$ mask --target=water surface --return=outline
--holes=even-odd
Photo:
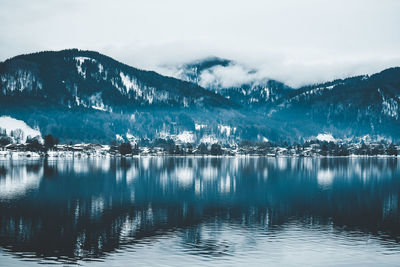
[[[196,158],[151,157],[128,159],[94,159],[15,161],[8,160],[0,161],[0,266],[27,266],[39,264],[76,264],[92,266],[166,266],[180,266],[184,264],[217,266],[248,265],[340,265],[344,266],[385,265],[397,266],[400,261],[400,214],[399,204],[400,182],[400,160],[371,158],[361,159],[339,158]]]

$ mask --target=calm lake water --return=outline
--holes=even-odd
[[[369,159],[256,158],[149,158],[127,159],[93,159],[18,161],[0,160],[0,266],[28,266],[40,264],[75,264],[93,266],[233,266],[299,265],[350,266],[400,266],[400,159]]]

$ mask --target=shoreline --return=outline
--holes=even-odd
[[[183,155],[165,154],[150,154],[128,155],[113,154],[109,153],[100,154],[96,153],[69,152],[62,151],[61,153],[57,151],[51,151],[54,153],[44,155],[36,152],[27,151],[23,152],[13,151],[0,151],[0,161],[9,160],[39,160],[43,159],[52,160],[87,159],[113,159],[111,158],[119,159],[150,158],[318,158],[322,159],[325,158],[329,159],[334,158],[347,158],[351,159],[368,158],[377,158],[386,159],[390,158],[395,159],[400,158],[400,155],[357,155],[353,154],[345,156],[337,156],[329,155],[325,156],[316,154],[314,155],[272,155],[250,154],[220,155],[212,155],[190,154]]]

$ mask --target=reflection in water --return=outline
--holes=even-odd
[[[0,161],[0,245],[6,252],[23,257],[32,255],[39,260],[73,261],[95,259],[105,260],[118,251],[137,249],[157,243],[160,239],[175,240],[165,248],[164,253],[182,253],[210,258],[233,257],[241,253],[248,253],[254,262],[266,257],[257,257],[252,254],[266,246],[266,240],[284,243],[285,238],[291,237],[283,246],[306,246],[313,248],[324,238],[334,241],[344,238],[350,240],[358,250],[357,243],[371,238],[379,240],[379,245],[385,252],[400,253],[400,214],[399,203],[400,181],[400,167],[398,159],[382,159],[242,158],[156,158],[115,159],[82,159],[50,161]],[[276,248],[268,245],[271,260],[277,260],[273,254]]]
[[[0,199],[11,199],[24,194],[29,190],[39,187],[40,180],[43,175],[43,167],[40,163],[36,162],[15,162],[12,167],[10,162],[6,162],[5,164],[0,165]]]

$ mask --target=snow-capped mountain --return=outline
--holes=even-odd
[[[184,80],[163,76],[155,72],[136,69],[96,52],[72,49],[55,52],[44,52],[18,56],[0,63],[0,114],[13,117],[39,129],[42,135],[53,134],[63,142],[108,142],[118,136],[129,136],[137,140],[141,138],[170,138],[178,142],[207,142],[236,143],[242,140],[273,141],[296,140],[316,136],[320,133],[330,133],[336,138],[350,138],[368,135],[400,140],[400,68],[392,68],[370,76],[361,76],[293,89],[280,82],[260,76],[257,71],[232,61],[218,58],[211,58],[180,66],[175,76]]]
[[[263,76],[255,69],[231,60],[213,57],[203,59],[176,66],[172,74],[177,78],[195,83],[213,92],[219,93],[228,99],[241,104],[247,107],[254,107],[272,103],[292,92],[292,88],[280,82]]]
[[[42,101],[71,108],[76,107],[91,108],[104,111],[121,110],[133,110],[139,107],[191,107],[218,106],[231,105],[229,101],[217,94],[208,91],[195,84],[164,76],[151,71],[140,70],[126,65],[93,51],[82,51],[74,49],[55,52],[43,52],[15,57],[0,64],[0,96],[4,103],[9,98],[19,98],[25,101],[31,100]]]
[[[281,119],[288,119],[298,124],[297,128],[313,128],[309,125],[322,125],[327,130],[346,135],[375,134],[390,136],[400,136],[400,68],[391,68],[370,76],[367,75],[332,81],[327,83],[303,87],[280,99],[275,107],[270,108],[269,112],[270,118]]]

